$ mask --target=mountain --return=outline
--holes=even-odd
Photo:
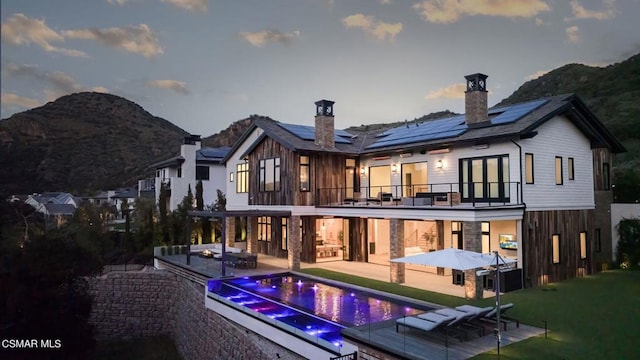
[[[544,97],[568,93],[575,93],[579,95],[596,115],[623,144],[628,152],[618,155],[616,165],[620,168],[634,169],[640,167],[640,53],[622,62],[603,67],[592,67],[580,64],[568,64],[552,71],[534,80],[528,81],[507,98],[502,100],[498,105],[512,104]]]
[[[134,184],[150,171],[145,168],[155,161],[175,155],[187,132],[164,119],[152,115],[136,104],[124,98],[108,94],[92,92],[83,92],[65,96],[39,107],[12,116],[0,121],[0,190],[4,194],[52,191],[69,191],[80,194]]]
[[[137,104],[123,98],[109,94],[85,92],[65,96],[43,106],[19,113],[0,121],[0,193],[14,194],[61,190],[82,194],[101,189],[110,189],[133,184],[139,179],[153,174],[147,165],[176,155],[187,132],[168,121],[150,114]],[[509,97],[501,101],[498,105],[510,104],[565,93],[577,93],[627,148],[627,153],[618,155],[616,162],[617,169],[633,172],[640,168],[640,53],[625,61],[602,68],[575,64],[568,64],[524,84]],[[245,119],[238,120],[219,133],[203,138],[203,146],[231,146],[258,115],[252,115]],[[356,132],[376,131],[405,123],[401,121],[387,124],[369,124],[347,129]],[[448,111],[442,111],[411,120],[419,122],[455,114]],[[638,183],[635,176],[639,175],[629,177],[631,183]]]

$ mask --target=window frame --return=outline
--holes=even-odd
[[[272,217],[266,216],[259,216],[258,219],[258,229],[257,240],[260,242],[270,242],[272,238]]]
[[[288,251],[288,218],[281,218],[281,250],[286,251]]]
[[[490,231],[491,227],[490,222],[486,222],[484,221],[482,222],[481,223],[481,241],[482,253],[487,253],[491,252],[491,244]],[[486,252],[485,249],[485,241],[486,243]],[[485,224],[486,226],[486,231],[485,228]]]
[[[574,158],[572,157],[568,157],[568,161],[567,165],[568,169],[568,180],[572,181],[575,180],[575,169]]]
[[[579,241],[580,259],[583,260],[587,259],[588,254],[587,251],[587,232],[582,230],[579,234]]]
[[[196,165],[196,181],[200,180],[205,181],[209,181],[210,179],[210,167],[206,165]],[[203,169],[206,169],[206,179],[203,175]]]
[[[249,166],[248,162],[244,162],[236,165],[236,193],[248,193],[249,189]]]
[[[461,202],[510,202],[511,183],[510,182],[510,167],[509,154],[498,154],[489,156],[466,158],[459,158],[459,186],[461,190]],[[488,181],[489,177],[487,160],[496,160],[496,169],[497,181],[493,182]],[[473,181],[477,174],[473,172],[474,166],[477,165],[477,161],[480,161],[482,182]],[[492,184],[497,184],[497,196],[492,198]],[[480,197],[477,196],[477,192],[481,193]]]
[[[461,221],[451,221],[451,247],[456,247],[454,248],[462,249],[464,248],[463,233],[463,226]],[[455,245],[454,242],[454,236],[456,239]],[[461,247],[457,246],[461,245]]]
[[[277,192],[281,190],[281,183],[280,185],[281,175],[280,170],[281,162],[280,157],[275,157],[271,158],[267,158],[259,160],[259,192]],[[272,183],[266,181],[273,179],[273,186],[266,186]],[[270,171],[273,170],[273,173]]]
[[[596,228],[595,230],[594,228],[594,235],[595,251],[596,253],[600,253],[602,250],[602,245],[601,230],[600,228]]]
[[[525,183],[528,184],[534,184],[535,182],[534,161],[534,154],[532,153],[525,153]]]
[[[556,265],[561,263],[561,251],[560,246],[561,242],[561,238],[560,234],[552,234],[552,264]]]
[[[555,184],[558,185],[563,185],[564,183],[563,168],[563,158],[560,156],[555,156]]]
[[[602,165],[602,182],[603,190],[610,190],[611,188],[610,166],[608,162],[604,162]]]
[[[302,192],[311,192],[311,173],[310,160],[310,156],[306,155],[299,155],[299,190]],[[306,181],[303,181],[303,174],[306,174]],[[303,159],[306,159],[306,162],[303,162]],[[306,183],[306,189],[304,186]]]

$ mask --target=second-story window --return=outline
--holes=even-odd
[[[306,191],[304,192],[310,191],[310,161],[309,156],[299,156],[300,164],[300,170],[299,168],[300,175],[300,191]]]
[[[209,168],[208,166],[196,166],[196,180],[208,180],[210,179]]]
[[[237,164],[236,169],[236,193],[247,193],[249,185],[249,175],[248,177],[249,170],[249,166],[247,162],[241,164]]]
[[[534,184],[534,155],[531,153],[525,153],[525,180],[526,184]]]
[[[568,164],[568,180],[575,180],[574,165],[574,158],[570,157],[569,156],[567,166]]]
[[[264,192],[269,191],[280,191],[280,158],[271,158],[269,159],[264,159],[260,160],[259,175],[259,189]]]
[[[556,185],[562,185],[563,183],[563,170],[562,157],[555,156],[555,181]]]
[[[177,177],[180,178],[182,177],[182,168],[181,166],[177,168]]]
[[[610,170],[609,163],[603,163],[603,182],[602,180],[604,190],[609,190],[610,188]]]

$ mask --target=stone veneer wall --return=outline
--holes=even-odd
[[[264,338],[248,329],[244,328],[206,308],[204,290],[203,286],[166,271],[148,269],[140,272],[129,272],[111,273],[91,280],[91,291],[94,297],[91,321],[95,326],[98,340],[114,339],[144,336],[168,335],[172,338],[183,358],[191,360],[206,359],[276,359],[295,360],[303,358],[289,350]]]

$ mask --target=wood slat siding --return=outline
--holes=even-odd
[[[320,153],[304,154],[310,156],[310,187],[311,191],[300,191],[299,176],[299,154],[292,151],[270,138],[266,138],[249,154],[250,174],[249,205],[278,205],[315,206],[316,189],[323,188],[344,189],[345,185],[346,156],[336,154]],[[259,178],[260,174],[259,163],[261,159],[269,159],[271,158],[280,158],[280,191],[264,192],[259,191]],[[337,201],[336,195],[338,191],[322,191],[319,195],[318,204],[324,204]]]
[[[591,274],[595,268],[593,239],[594,229],[593,222],[594,214],[593,210],[554,210],[552,211],[540,211],[526,212],[523,221],[523,257],[526,285],[539,286],[548,283],[569,279],[581,275],[579,268],[584,268],[584,274]],[[552,234],[560,234],[560,263],[553,264]],[[587,232],[587,259],[580,259],[580,247],[579,234],[582,230]]]

